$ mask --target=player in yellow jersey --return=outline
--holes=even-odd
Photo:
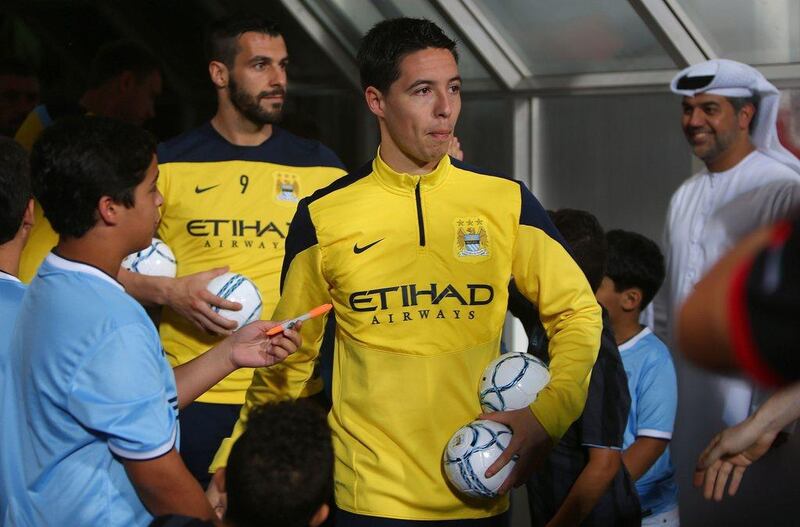
[[[453,431],[481,414],[477,391],[483,368],[498,355],[508,299],[507,286],[512,278],[523,295],[536,305],[550,342],[552,380],[529,408],[487,415],[512,427],[514,438],[490,472],[496,472],[513,456],[520,457],[501,490],[523,483],[532,468],[583,411],[591,369],[599,349],[602,314],[588,283],[541,206],[523,184],[470,167],[446,156],[460,110],[460,79],[454,42],[429,20],[395,19],[377,24],[362,40],[358,58],[366,102],[380,125],[381,143],[375,160],[300,202],[289,232],[282,276],[282,295],[273,315],[279,319],[291,318],[321,303],[333,303],[337,323],[333,378],[333,405],[329,416],[336,458],[335,471],[336,527],[425,525],[498,526],[507,518],[508,499],[468,500],[447,486],[441,465],[442,453]],[[322,389],[313,372],[325,321],[316,318],[304,322],[305,341],[297,353],[275,368],[257,370],[233,435],[218,452],[212,470],[224,467],[231,443],[244,429],[250,409],[265,402],[310,396]]]
[[[170,246],[177,258],[177,279],[150,277],[122,271],[119,276],[127,290],[142,302],[166,305],[159,329],[166,354],[174,367],[189,361],[234,329],[236,324],[214,312],[211,305],[234,310],[240,306],[213,295],[204,288],[211,279],[228,269],[251,278],[260,290],[263,301],[262,317],[269,318],[278,300],[280,271],[284,254],[284,241],[299,200],[345,174],[337,155],[318,142],[302,139],[277,126],[286,96],[288,55],[283,37],[275,23],[256,17],[237,16],[217,22],[209,33],[209,75],[218,96],[218,109],[212,120],[159,146],[159,187],[164,197],[158,236]],[[188,467],[202,484],[209,480],[208,466],[222,439],[230,435],[252,377],[252,370],[239,370],[210,389],[181,414],[181,453]]]
[[[154,116],[154,100],[161,92],[162,82],[158,60],[150,51],[135,42],[121,40],[107,43],[100,47],[91,64],[88,79],[88,88],[77,103],[49,103],[36,106],[19,127],[14,139],[30,153],[34,143],[46,128],[56,120],[65,116],[89,114],[116,118],[139,126]],[[37,204],[35,208],[35,223],[20,262],[20,279],[24,282],[30,282],[45,257],[56,244],[59,238],[43,214],[41,207]]]

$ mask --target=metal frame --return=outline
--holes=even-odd
[[[472,0],[432,0],[433,5],[444,15],[451,20],[453,24],[470,44],[478,57],[491,74],[506,88],[512,90],[532,74],[524,62],[511,47],[502,35],[490,22]]]
[[[535,75],[473,0],[430,0],[432,5],[449,20],[499,85],[500,89],[487,82],[470,81],[465,87],[465,96],[474,97],[503,95],[519,98],[547,95],[584,95],[667,92],[669,82],[679,69],[688,65],[716,57],[716,53],[676,0],[628,0],[629,4],[645,23],[675,63],[677,69],[539,76]],[[280,0],[298,22],[329,56],[355,89],[361,90],[354,56],[342,34],[333,30],[335,23],[305,0]],[[771,81],[781,88],[800,88],[800,63],[756,66]],[[382,13],[389,14],[399,10],[395,0],[372,0]]]
[[[302,0],[280,0],[283,5],[295,18],[312,39],[320,46],[339,69],[351,85],[360,92],[360,85],[359,74],[353,56],[322,22],[318,17],[318,13],[310,11]]]
[[[714,50],[702,36],[677,2],[673,0],[628,0],[631,6],[675,63],[681,69],[695,63],[702,62],[716,57]]]
[[[767,79],[779,88],[796,88],[800,87],[800,63],[793,63],[791,64],[776,64],[757,66],[756,67]]]
[[[525,91],[535,95],[554,94],[592,94],[605,93],[609,94],[620,93],[666,91],[670,81],[678,70],[648,70],[644,71],[604,73],[590,73],[571,75],[559,75],[535,77],[527,80],[519,87]]]

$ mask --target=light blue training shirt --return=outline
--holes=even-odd
[[[0,411],[2,455],[0,462],[0,480],[6,491],[0,501],[5,510],[1,525],[28,526],[147,526],[152,520],[126,474],[122,460],[146,460],[160,457],[176,447],[178,404],[174,373],[165,358],[156,329],[140,305],[126,293],[120,283],[97,268],[49,254],[23,298],[8,354]]]
[[[7,363],[8,349],[17,315],[26,287],[17,277],[0,270],[0,394],[2,394],[5,376],[4,369]],[[3,518],[4,510],[4,498],[6,491],[1,478],[0,481],[0,518]],[[0,447],[0,462],[2,462],[3,453]]]
[[[631,403],[630,412],[624,436],[623,449],[628,449],[639,436],[671,440],[677,409],[677,384],[674,366],[669,350],[647,327],[618,347],[627,377]],[[652,466],[635,484],[639,495],[643,513],[658,514],[669,511],[678,506],[677,486],[670,457],[669,446]]]

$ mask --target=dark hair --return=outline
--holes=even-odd
[[[88,79],[88,88],[96,88],[126,71],[132,72],[137,81],[142,81],[153,72],[161,69],[160,62],[154,54],[143,46],[135,42],[127,40],[119,40],[103,44],[97,52],[91,64]]]
[[[29,171],[28,155],[24,148],[10,138],[0,138],[0,244],[4,244],[15,237],[20,228],[27,205],[32,196]]]
[[[605,274],[607,247],[603,229],[596,217],[587,211],[572,209],[561,209],[554,212],[548,211],[553,222],[571,248],[573,257],[585,275],[593,291],[597,291]]]
[[[22,77],[37,77],[36,73],[33,67],[26,63],[14,57],[7,57],[0,60],[0,75],[12,75]]]
[[[333,453],[330,431],[323,410],[314,402],[301,400],[296,402],[286,401],[261,407],[250,413],[246,430],[232,448],[226,472],[226,484],[228,504],[225,520],[237,527],[305,527],[319,507],[331,499],[333,486]]]
[[[357,57],[362,89],[372,86],[382,92],[386,92],[394,81],[400,77],[399,65],[403,58],[409,54],[428,48],[443,49],[449,50],[457,62],[458,58],[455,42],[446,36],[436,24],[426,19],[396,18],[383,21],[373,26],[363,38],[358,51]]]
[[[281,31],[277,23],[258,16],[247,14],[237,14],[215,21],[209,29],[206,36],[206,51],[209,61],[218,61],[224,63],[229,69],[233,67],[238,50],[238,39],[243,33],[254,32],[274,37],[281,37]]]
[[[732,106],[737,115],[745,105],[750,104],[754,105],[754,112],[749,124],[749,133],[752,133],[755,127],[756,120],[756,116],[758,112],[760,101],[760,97],[756,92],[752,96],[746,97],[726,97]]]
[[[104,195],[129,208],[134,205],[134,188],[144,180],[146,171],[152,161],[156,146],[155,138],[148,132],[136,126],[115,119],[97,116],[68,117],[47,128],[34,146],[31,158],[31,173],[34,192],[54,230],[62,236],[79,238],[92,228],[97,221],[96,210],[99,201]]]
[[[640,310],[644,309],[652,300],[664,281],[665,275],[665,267],[664,258],[657,244],[643,235],[633,232],[621,230],[610,230],[606,236],[608,243],[608,261],[606,275],[614,281],[616,291],[621,292],[630,288],[639,288],[642,292],[642,300]]]

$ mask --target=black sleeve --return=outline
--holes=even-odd
[[[622,449],[624,433],[627,423],[630,407],[630,400],[627,378],[606,311],[603,308],[603,329],[598,357],[593,368],[585,407],[582,416],[581,440],[583,445],[609,448]]]
[[[519,290],[512,279],[508,286],[509,299],[508,302],[508,311],[521,322],[528,338],[528,346],[527,353],[533,355],[549,365],[548,340],[545,330],[540,320],[538,311],[531,301],[526,298]]]

